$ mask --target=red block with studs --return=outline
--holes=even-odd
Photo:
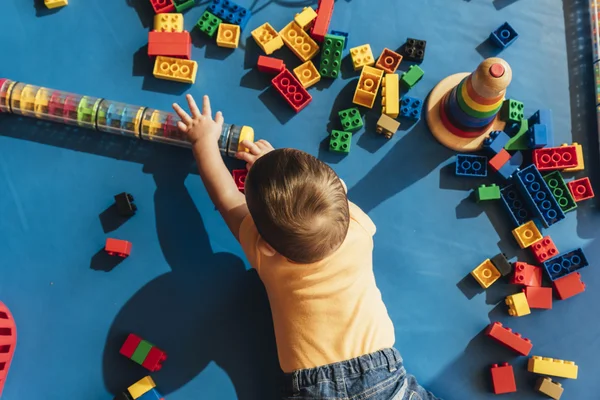
[[[292,108],[297,112],[301,111],[304,108],[312,101],[312,97],[292,73],[287,69],[285,69],[272,79],[272,83],[275,88]]]
[[[567,299],[581,293],[585,291],[585,284],[581,281],[581,277],[579,272],[574,272],[553,281],[554,288],[555,288],[560,299],[563,300]]]
[[[509,328],[505,327],[499,322],[492,322],[485,331],[486,336],[493,338],[493,339],[523,356],[527,356],[530,352],[533,346],[530,340],[522,337],[519,333],[514,332]]]
[[[552,305],[553,293],[552,288],[548,287],[527,287],[522,291],[526,294],[528,304],[530,308],[545,309],[552,309]]]
[[[244,193],[246,177],[248,173],[247,169],[236,169],[232,171],[233,178],[239,191],[243,193]]]
[[[520,285],[529,286],[533,286],[538,287],[542,286],[542,269],[538,267],[526,263],[520,262],[516,262],[514,265],[514,274],[511,280],[511,283]]]
[[[163,13],[170,13],[175,11],[175,7],[172,1],[173,0],[150,0],[152,6],[156,14]]]
[[[161,350],[154,346],[150,350],[143,362],[142,366],[152,372],[158,372],[162,367],[163,362],[167,360],[167,354]]]
[[[142,340],[139,336],[136,335],[131,333],[132,334],[129,334],[126,340],[122,346],[119,352],[124,356],[128,358],[132,357],[135,351]]]
[[[578,179],[570,182],[568,182],[568,186],[571,193],[575,201],[578,202],[585,200],[590,199],[594,197],[594,193],[589,178],[585,177],[585,178]]]
[[[105,250],[108,254],[112,256],[116,255],[120,257],[125,258],[129,256],[131,251],[132,245],[129,241],[107,238],[105,246]]]
[[[534,243],[530,248],[537,262],[541,263],[545,261],[558,255],[559,253],[553,241],[549,236],[545,236],[539,241]]]
[[[315,40],[319,42],[323,42],[326,34],[327,34],[334,7],[334,0],[319,0],[317,10],[317,16],[311,29],[310,36]]]
[[[277,74],[284,70],[286,66],[283,60],[277,58],[264,56],[260,55],[258,59],[257,66],[259,71],[262,72],[272,74]]]
[[[568,168],[573,168],[577,167],[579,163],[577,151],[577,147],[572,145],[571,146],[549,147],[533,150],[533,162],[540,171],[561,170]]]
[[[504,149],[502,149],[502,150],[489,160],[489,164],[490,168],[496,172],[497,172],[510,160],[511,156],[509,152]]]
[[[491,368],[491,374],[494,394],[500,394],[516,392],[516,384],[514,374],[513,367],[507,363],[500,364],[502,365],[493,364]]]
[[[161,56],[166,56],[187,59],[191,59],[191,40],[190,33],[186,31],[182,32],[172,32],[150,31],[148,41],[148,54],[150,57]]]

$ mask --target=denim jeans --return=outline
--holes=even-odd
[[[440,400],[431,393],[422,388],[413,376],[406,373],[400,354],[396,349],[390,348],[349,360],[316,368],[300,370],[285,375],[282,399],[289,400],[335,400]]]

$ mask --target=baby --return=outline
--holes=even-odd
[[[239,192],[222,159],[217,145],[224,118],[218,111],[213,119],[209,99],[205,95],[201,112],[191,95],[187,99],[191,115],[175,103],[173,107],[181,119],[177,125],[191,143],[201,178],[210,196],[232,233],[240,243],[251,265],[257,272],[265,286],[271,306],[280,365],[285,374],[282,391],[282,399],[312,399],[437,400],[435,396],[421,387],[412,376],[407,374],[399,353],[394,347],[394,328],[375,281],[372,262],[374,223],[360,208],[348,201],[345,184],[329,166],[307,153],[292,149],[275,149],[266,141],[242,142],[249,152],[239,152],[236,157],[246,161],[249,172],[245,182],[245,196]]]

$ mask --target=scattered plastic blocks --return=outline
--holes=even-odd
[[[156,386],[153,380],[150,376],[146,376],[140,380],[129,387],[128,388],[128,392],[133,398],[135,400],[139,398],[143,395],[156,387]]]
[[[60,7],[67,6],[68,4],[68,0],[44,0],[44,2],[45,6],[49,9],[59,8]]]
[[[364,66],[360,76],[359,80],[353,99],[353,103],[369,108],[373,107],[383,76],[383,71],[369,66]]]
[[[506,362],[500,365],[494,363],[490,370],[491,374],[493,389],[495,394],[502,394],[516,392],[516,385],[513,368],[513,367]]]
[[[317,14],[312,7],[304,7],[302,12],[295,14],[294,20],[304,31],[309,30],[317,16]]]
[[[501,131],[493,131],[489,133],[489,137],[485,138],[483,142],[483,147],[489,152],[494,155],[495,155],[502,151],[510,139],[510,138],[505,132]]]
[[[106,238],[105,251],[111,256],[118,256],[124,258],[128,257],[130,255],[132,244],[128,241],[109,238]]]
[[[500,188],[495,184],[490,185],[492,186],[480,185],[475,191],[476,202],[493,200],[497,200],[501,198]]]
[[[540,377],[536,383],[535,390],[555,400],[560,400],[561,397],[564,391],[564,389],[561,384],[557,382],[553,382],[550,378],[544,377]]]
[[[400,125],[400,123],[394,119],[384,114],[382,114],[379,119],[376,126],[376,133],[380,134],[389,139],[396,133]]]
[[[287,67],[282,60],[277,58],[263,56],[261,55],[258,59],[257,66],[259,71],[262,72],[272,74],[278,74]]]
[[[498,175],[506,181],[510,179],[520,168],[523,162],[523,156],[521,152],[515,152],[509,159],[500,169],[496,171]]]
[[[567,185],[559,171],[554,171],[542,177],[550,189],[559,206],[564,213],[571,211],[577,208],[577,204],[574,199]]]
[[[569,190],[572,195],[574,200],[578,202],[593,198],[595,196],[592,188],[591,183],[588,177],[575,180],[568,183]]]
[[[401,80],[407,89],[411,89],[421,80],[424,75],[424,71],[420,67],[416,65],[411,65],[408,71],[403,73],[401,77]]]
[[[554,288],[557,292],[558,296],[561,300],[567,299],[581,293],[585,291],[585,284],[581,280],[581,276],[579,272],[574,272],[563,277],[555,280],[553,283]]]
[[[162,364],[167,358],[166,353],[156,347],[152,344],[142,339],[138,336],[134,334],[129,334],[126,340],[122,346],[119,352],[124,356],[141,365],[152,372],[158,371],[162,368]]]
[[[533,244],[530,248],[535,258],[538,263],[542,263],[547,260],[555,257],[558,255],[558,251],[554,243],[550,237],[546,236],[541,240]]]
[[[184,28],[184,21],[183,14],[177,13],[161,13],[155,15],[154,20],[154,30],[160,32],[183,32]]]
[[[319,52],[319,45],[298,25],[293,21],[286,26],[279,33],[285,44],[301,61],[305,62],[313,58]]]
[[[138,400],[164,400],[164,397],[154,388],[147,392],[137,399]]]
[[[500,278],[501,274],[492,263],[489,259],[487,259],[470,273],[479,284],[482,288],[486,289],[492,285],[496,281]]]
[[[232,170],[232,173],[233,179],[237,187],[240,192],[244,193],[245,187],[245,182],[248,172],[248,170],[244,168],[245,169],[236,169]]]
[[[284,44],[282,39],[278,32],[268,23],[263,24],[251,32],[252,37],[260,48],[268,55],[281,48]]]
[[[350,151],[352,134],[348,132],[333,130],[330,137],[330,141],[329,150],[333,152],[344,153],[349,153]]]
[[[518,293],[511,295],[507,296],[505,302],[509,307],[508,311],[509,315],[514,316],[518,316],[518,317],[527,315],[531,313],[529,306],[527,302],[527,299],[524,293]]]
[[[552,288],[548,287],[525,287],[523,290],[527,298],[527,301],[530,308],[543,309],[552,309],[552,305],[553,293]]]
[[[319,0],[317,10],[316,9],[317,16],[311,29],[310,35],[317,41],[322,42],[328,30],[334,6],[334,0]]]
[[[355,71],[359,70],[365,66],[371,66],[375,64],[375,60],[374,60],[370,45],[368,43],[364,45],[358,46],[350,49],[350,53],[353,64],[353,67]]]
[[[241,26],[232,24],[221,23],[219,24],[216,42],[219,47],[232,48],[238,48],[240,36],[241,32],[240,27]]]
[[[133,216],[137,210],[137,205],[133,204],[134,198],[131,194],[124,192],[114,196],[116,206],[119,214],[126,217]]]
[[[547,146],[554,146],[554,135],[553,124],[552,111],[549,109],[540,109],[533,114],[528,120],[528,124],[529,128],[537,124],[546,126],[546,132]]]
[[[382,82],[382,113],[387,115],[393,118],[397,118],[399,114],[400,110],[399,105],[399,75],[390,73],[387,73],[384,78]]]
[[[487,165],[488,159],[484,156],[471,155],[463,154],[458,154],[456,157],[456,176],[481,177],[487,177]]]
[[[555,376],[572,379],[577,379],[578,371],[578,367],[574,362],[537,356],[532,356],[528,362],[528,371],[538,374],[545,375]]]
[[[508,142],[505,146],[505,149],[509,151],[520,151],[529,150],[528,139],[527,134],[529,125],[528,120],[524,119],[518,123],[512,124],[516,129],[517,131],[514,135]],[[508,131],[510,129],[504,128]]]
[[[503,119],[508,122],[517,123],[524,119],[524,104],[519,101],[511,99],[506,99],[503,104],[501,111],[501,115]]]
[[[585,267],[589,265],[586,257],[581,248],[558,255],[558,256],[544,262],[543,265],[551,281],[554,281],[560,278]]]
[[[222,20],[230,24],[239,25],[241,30],[243,30],[251,16],[250,10],[238,5],[230,0],[212,0],[211,4],[209,5],[208,10]]]
[[[175,7],[172,0],[150,0],[152,6],[156,14],[163,13],[171,13],[175,11]]]
[[[578,163],[576,167],[568,168],[566,168],[562,171],[569,172],[573,172],[580,171],[585,169],[585,166],[583,154],[583,150],[581,145],[575,142],[571,146],[575,146],[577,155]],[[560,147],[569,146],[566,144],[564,144]]]
[[[548,145],[547,125],[536,124],[529,127],[528,134],[527,132],[528,138],[528,144],[529,148],[534,149],[542,148]]]
[[[533,221],[530,221],[514,229],[512,232],[515,239],[521,248],[524,249],[529,247],[536,242],[542,239],[542,236],[539,230]]]
[[[272,79],[272,83],[275,88],[286,101],[294,110],[296,112],[298,112],[307,106],[312,101],[312,97],[301,84],[292,74],[288,69],[285,69]]]
[[[403,45],[404,51],[404,57],[407,61],[418,62],[422,62],[425,56],[426,45],[426,41],[412,38],[408,38],[404,46]]]
[[[402,98],[400,110],[400,116],[403,117],[415,120],[419,120],[421,118],[423,103],[421,99],[414,98],[409,96],[403,96]]]
[[[342,54],[345,38],[338,36],[326,34],[322,46],[320,69],[321,76],[331,78],[337,78],[340,72],[342,58]]]
[[[492,322],[485,331],[486,336],[490,337],[519,354],[526,357],[530,352],[533,346],[530,340],[522,337],[519,333],[514,332],[509,328],[504,327],[500,322]]]
[[[511,264],[503,253],[500,253],[490,259],[492,263],[501,274],[502,276],[506,276],[510,274],[513,270],[513,268],[512,264]]]
[[[196,25],[198,29],[209,37],[213,38],[218,30],[218,26],[222,23],[222,20],[207,10],[201,16]]]
[[[188,61],[191,57],[191,38],[189,32],[172,32],[150,31],[148,35],[148,55],[151,57],[160,56],[164,56],[188,59]]]
[[[195,5],[196,1],[194,0],[172,0],[173,3],[178,14],[186,10],[191,8]]]
[[[332,35],[341,36],[345,38],[344,44],[344,48],[345,50],[348,44],[348,40],[349,34],[346,32],[339,31],[335,30],[331,30],[330,32]]]
[[[508,22],[506,22],[497,29],[490,34],[490,40],[497,46],[504,49],[513,43],[519,36],[517,32],[512,28]]]
[[[492,170],[496,172],[497,172],[511,159],[511,155],[504,149],[502,149],[502,150],[492,157],[489,161],[489,165]]]
[[[316,68],[313,63],[309,60],[292,70],[305,89],[315,84],[321,80],[321,76]]]
[[[153,74],[156,78],[174,81],[184,83],[193,84],[195,81],[198,66],[196,61],[175,58],[162,56],[157,56],[154,67]]]
[[[576,146],[563,146],[559,147],[549,147],[533,150],[533,162],[540,171],[563,170],[563,169],[577,167],[579,162],[578,159],[577,150]]]
[[[515,173],[515,179],[516,185],[520,190],[524,198],[536,215],[542,222],[546,228],[565,218],[564,214],[546,183],[535,165],[530,165]]]
[[[375,66],[375,67],[383,70],[389,74],[394,74],[401,62],[403,57],[399,54],[387,48],[384,48]]]
[[[352,108],[343,110],[338,113],[344,131],[349,132],[355,132],[363,127],[363,120],[358,108]]]
[[[536,287],[542,287],[542,268],[521,262],[516,262],[514,266],[514,274],[511,283],[520,285]]]

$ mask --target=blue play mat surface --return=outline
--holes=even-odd
[[[538,376],[525,371],[527,361],[484,336],[483,329],[492,321],[500,321],[534,342],[532,354],[575,361],[579,366],[579,380],[562,380],[566,399],[595,399],[600,391],[597,362],[600,357],[600,318],[595,306],[600,303],[599,244],[600,222],[595,199],[582,204],[563,221],[546,230],[561,252],[582,246],[591,265],[581,273],[588,290],[566,301],[555,300],[553,309],[518,318],[509,317],[502,299],[519,288],[499,282],[483,293],[467,274],[484,260],[503,250],[511,258],[532,263],[530,252],[520,250],[511,235],[509,216],[498,202],[478,204],[468,197],[472,188],[493,181],[454,177],[454,153],[435,142],[423,119],[413,124],[403,120],[399,131],[390,141],[374,133],[380,106],[366,112],[365,129],[354,135],[350,154],[344,157],[328,152],[328,133],[339,127],[337,111],[350,107],[357,79],[346,51],[340,80],[325,79],[309,90],[314,101],[297,115],[254,67],[260,51],[249,32],[267,21],[280,30],[305,6],[316,6],[316,1],[239,0],[253,12],[237,50],[223,49],[194,30],[192,58],[199,62],[198,77],[192,86],[154,79],[146,45],[153,14],[148,0],[71,0],[70,6],[52,11],[45,10],[41,1],[5,0],[2,5],[3,34],[0,38],[0,76],[32,84],[167,110],[186,93],[211,95],[213,110],[222,110],[227,122],[252,126],[258,137],[271,141],[275,147],[294,147],[310,152],[332,165],[348,185],[350,199],[364,209],[377,225],[374,259],[376,277],[396,329],[397,345],[409,371],[438,396],[451,400],[492,399],[488,366],[505,361],[514,365],[519,392],[502,397],[508,399],[538,399],[533,387]],[[275,399],[279,371],[267,296],[257,276],[248,266],[240,248],[213,207],[198,176],[191,151],[9,115],[0,115],[0,298],[11,310],[17,323],[18,344],[2,400],[107,399],[147,374],[144,369],[117,353],[128,333],[134,332],[168,352],[163,369],[152,375],[166,399]],[[575,176],[590,176],[597,189],[599,165],[588,7],[583,0],[416,0],[337,0],[330,28],[349,32],[349,48],[369,42],[376,58],[384,47],[399,49],[408,36],[426,40],[425,77],[409,94],[424,99],[437,82],[452,73],[473,71],[483,59],[497,54],[511,64],[514,78],[507,95],[524,102],[526,117],[541,108],[553,109],[555,144],[576,141],[584,146],[587,170]],[[501,54],[486,41],[487,35],[508,20],[521,37]],[[101,250],[107,237],[129,240],[134,244],[131,256],[117,264]],[[114,195],[124,191],[134,194],[139,211],[130,220],[120,220],[112,207]],[[206,0],[185,14],[185,26],[190,32],[207,5]],[[301,63],[288,49],[276,53],[292,69]],[[233,169],[241,164],[227,160]]]

